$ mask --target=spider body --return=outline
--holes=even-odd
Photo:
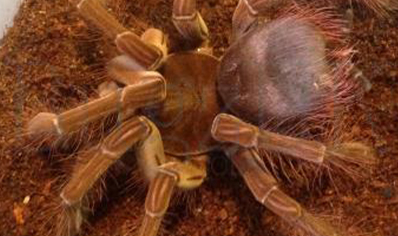
[[[220,106],[217,95],[216,86],[216,82],[219,60],[213,56],[197,52],[183,52],[169,55],[159,70],[165,78],[167,82],[167,96],[163,102],[150,109],[144,109],[143,113],[155,123],[161,133],[166,153],[175,156],[187,156],[204,154],[216,148],[216,143],[210,134],[211,125],[216,115],[220,113]]]
[[[233,18],[234,42],[221,61],[213,56],[198,51],[168,53],[166,36],[160,30],[148,29],[141,37],[127,29],[108,13],[99,0],[83,0],[77,5],[81,14],[113,40],[120,54],[109,63],[107,70],[114,82],[99,93],[101,97],[90,102],[59,114],[40,113],[30,121],[28,128],[30,135],[46,134],[64,135],[75,132],[88,123],[101,119],[113,113],[118,113],[121,123],[116,127],[97,145],[84,152],[84,163],[78,163],[60,194],[61,207],[56,220],[55,235],[72,236],[79,232],[82,221],[82,212],[88,194],[93,191],[101,176],[130,149],[134,150],[137,161],[149,183],[149,187],[145,203],[145,212],[138,236],[156,236],[175,189],[191,189],[201,186],[206,176],[206,162],[211,151],[218,149],[224,152],[238,170],[254,197],[258,201],[283,219],[315,236],[343,236],[348,234],[339,232],[332,226],[310,214],[295,201],[278,188],[277,180],[270,174],[258,150],[277,152],[299,160],[309,161],[318,165],[333,164],[340,167],[352,164],[361,166],[373,164],[372,150],[363,145],[356,143],[344,143],[337,145],[326,145],[320,142],[287,136],[265,130],[255,126],[271,119],[283,120],[292,117],[306,116],[322,107],[330,111],[334,101],[347,100],[346,94],[351,90],[339,90],[339,80],[346,81],[346,74],[338,76],[335,69],[347,68],[348,62],[345,66],[337,67],[327,62],[326,35],[305,17],[283,17],[274,21],[259,21],[257,17],[264,10],[285,2],[285,0],[240,0]],[[197,9],[195,0],[174,0],[173,22],[184,39],[191,42],[206,42],[209,34],[206,26]],[[230,112],[236,115],[224,114],[220,112]]]
[[[282,120],[291,117],[302,117],[306,115],[324,100],[324,88],[328,71],[326,59],[325,39],[315,27],[304,20],[293,17],[289,17],[266,23],[262,22],[254,24],[241,36],[234,42],[224,56],[221,64],[220,75],[218,81],[220,93],[229,108],[238,116],[255,123],[260,124],[272,118]]]

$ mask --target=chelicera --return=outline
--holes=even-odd
[[[157,235],[161,222],[176,188],[191,189],[199,187],[206,177],[206,163],[212,151],[222,150],[238,170],[256,199],[283,219],[315,236],[347,235],[307,212],[302,206],[278,188],[277,181],[267,170],[266,161],[259,155],[259,150],[276,152],[320,165],[327,163],[339,165],[346,163],[362,165],[371,164],[374,160],[370,149],[360,143],[344,143],[337,145],[327,145],[318,141],[301,139],[266,130],[258,127],[267,122],[289,120],[290,124],[304,120],[319,119],[325,124],[329,117],[339,115],[339,107],[343,106],[355,95],[348,77],[350,69],[349,50],[331,50],[327,44],[339,41],[340,36],[331,18],[321,11],[300,11],[297,6],[294,11],[286,11],[282,17],[272,20],[262,13],[287,1],[251,0],[241,0],[233,17],[233,43],[221,59],[217,58],[206,48],[168,54],[167,41],[164,33],[156,29],[149,29],[139,37],[116,21],[97,0],[82,0],[78,5],[78,9],[85,18],[102,30],[110,38],[114,40],[120,54],[110,62],[107,69],[114,81],[100,85],[101,97],[83,105],[59,114],[40,113],[30,121],[28,129],[31,135],[45,134],[66,135],[77,131],[87,124],[118,112],[121,124],[96,146],[83,155],[88,155],[88,162],[77,165],[60,194],[63,209],[61,218],[57,223],[57,235],[76,235],[82,223],[82,202],[95,183],[128,149],[134,149],[137,161],[149,183],[149,188],[145,203],[145,214],[138,235],[145,236]],[[202,46],[207,44],[209,32],[197,9],[195,0],[174,0],[173,22],[184,39],[190,42],[203,42]],[[332,52],[336,55],[333,63],[329,62]]]

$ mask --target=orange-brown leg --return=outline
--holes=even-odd
[[[389,17],[392,12],[398,10],[398,0],[356,0],[351,2],[356,2],[360,4],[362,4],[371,9],[377,14],[384,17]],[[335,3],[336,2],[334,1],[330,1],[331,3]],[[341,1],[335,1],[338,2],[345,2],[340,0]]]
[[[150,185],[145,204],[146,213],[139,231],[139,236],[156,236],[164,215],[169,205],[170,199],[175,187],[186,189],[196,188],[201,185],[206,175],[206,164],[207,156],[201,156],[193,157],[190,161],[182,162],[175,158],[171,157],[166,157],[163,149],[163,145],[159,131],[151,121],[144,117],[135,117],[125,122],[115,130],[97,147],[85,154],[91,156],[88,162],[77,166],[68,182],[63,189],[60,195],[63,201],[62,205],[61,220],[57,224],[57,235],[63,235],[70,236],[74,235],[79,231],[82,220],[82,201],[93,186],[99,179],[129,148],[134,147],[139,165],[143,170],[146,178],[150,181]]]
[[[233,15],[232,23],[233,27],[233,39],[239,38],[243,33],[247,31],[249,27],[253,24],[260,15],[267,18],[266,14],[271,10],[275,9],[282,5],[292,1],[290,0],[240,0],[237,6]]]
[[[271,175],[267,173],[262,160],[255,149],[241,149],[232,151],[232,149],[227,153],[238,170],[244,179],[247,185],[256,199],[258,201],[280,217],[294,226],[296,226],[306,231],[313,236],[347,236],[347,234],[341,232],[326,222],[314,216],[301,207],[300,204],[280,190],[275,179]]]
[[[176,187],[188,190],[200,186],[206,177],[206,162],[208,158],[206,155],[192,157],[187,161],[182,162],[177,158],[165,155],[162,141],[160,133],[155,124],[146,119],[144,119],[147,126],[150,131],[149,135],[139,141],[135,146],[135,151],[138,164],[146,179],[150,184],[145,203],[145,215],[138,233],[139,236],[153,236],[157,235],[160,226],[164,215],[168,209],[170,200]],[[135,235],[133,231],[131,233]]]
[[[212,134],[215,139],[222,142],[229,142],[237,144],[243,147],[250,148],[254,147],[277,152],[291,156],[300,159],[316,163],[321,164],[327,161],[333,164],[342,164],[340,161],[353,164],[362,165],[372,165],[375,161],[373,150],[359,143],[344,143],[337,146],[326,146],[320,142],[291,137],[259,129],[259,128],[250,124],[246,123],[231,115],[225,114],[220,114],[214,119],[212,130]]]
[[[197,10],[196,4],[196,0],[174,0],[173,7],[173,22],[177,29],[184,38],[191,41],[196,42],[203,42],[207,40],[209,35],[208,29],[205,23],[200,14]]]
[[[150,28],[141,35],[141,39],[146,43],[155,47],[161,52],[161,56],[154,58],[148,56],[146,60],[144,55],[139,55],[142,59],[134,59],[136,53],[135,50],[135,46],[130,43],[131,42],[126,39],[126,35],[121,35],[117,40],[118,47],[125,53],[116,57],[109,62],[108,66],[108,70],[118,69],[121,70],[136,71],[155,70],[161,65],[168,53],[168,43],[166,37],[162,31],[152,28]],[[123,81],[118,81],[124,84],[128,84]]]
[[[143,68],[152,69],[159,66],[166,55],[164,53],[164,48],[160,47],[156,44],[153,44],[151,41],[147,42],[134,33],[129,30],[119,23],[104,7],[100,1],[96,0],[81,0],[77,7],[82,16],[92,23],[111,39],[114,40],[120,52],[126,55],[136,64]],[[159,37],[159,31],[155,33],[150,32],[150,37]],[[163,32],[161,34],[160,38],[164,38]],[[142,37],[149,37],[146,35]]]
[[[62,202],[61,206],[62,210],[57,216],[56,228],[56,235],[72,236],[77,234],[83,221],[82,213],[81,213],[86,195],[91,190],[93,186],[108,169],[112,165],[130,148],[135,144],[141,140],[145,140],[151,133],[150,123],[145,117],[134,117],[121,125],[112,132],[101,144],[94,148],[83,154],[88,162],[78,164],[74,170],[69,181],[64,187],[60,195]]]
[[[46,133],[53,134],[63,135],[77,130],[84,125],[118,111],[119,109],[124,110],[126,107],[135,109],[157,103],[165,99],[166,95],[165,80],[161,75],[155,72],[142,72],[129,79],[135,82],[125,87],[93,101],[57,115],[52,113],[40,113],[31,120],[28,126],[28,132],[32,135],[38,135]]]
[[[138,233],[138,236],[156,236],[159,230],[163,217],[167,210],[169,205],[170,200],[174,191],[178,177],[176,174],[167,172],[161,172],[159,171],[155,177],[151,182],[147,195],[145,203],[145,215]]]
[[[192,189],[201,185],[206,175],[206,164],[207,156],[203,156],[193,157],[190,161],[182,162],[175,158],[168,156],[165,164],[158,165],[162,161],[156,161],[149,155],[142,155],[140,159],[141,161],[141,168],[144,168],[145,175],[150,179],[150,184],[145,203],[145,215],[138,233],[139,236],[155,236],[157,235],[164,216],[169,206],[170,200],[174,191],[175,187],[186,189]],[[152,157],[156,157],[154,154]]]
[[[134,117],[121,125],[115,130],[104,140],[100,146],[89,151],[92,155],[92,157],[89,162],[80,169],[76,170],[68,183],[64,188],[61,194],[61,196],[67,205],[73,205],[81,200],[97,179],[116,161],[130,148],[139,141],[148,137],[151,132],[147,119],[143,117]]]

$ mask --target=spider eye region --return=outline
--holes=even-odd
[[[322,87],[325,83],[329,69],[326,57],[326,44],[323,36],[317,28],[305,20],[293,17],[287,17],[272,21],[267,24],[260,24],[254,26],[228,49],[221,62],[217,84],[217,88],[226,108],[239,117],[258,124],[271,119],[286,119],[290,117],[299,117],[304,116],[321,104],[324,96]]]

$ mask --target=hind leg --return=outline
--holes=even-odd
[[[314,216],[308,212],[297,202],[282,191],[279,188],[275,179],[271,175],[267,173],[266,169],[262,160],[254,149],[241,149],[234,152],[227,152],[234,165],[242,176],[250,190],[258,202],[259,202],[284,220],[291,224],[292,226],[300,228],[306,231],[309,235],[316,236],[348,236],[348,234],[342,232],[323,220]]]
[[[330,163],[344,170],[349,170],[349,165],[352,164],[361,167],[368,168],[375,164],[375,157],[372,149],[359,143],[344,143],[337,145],[325,145],[320,142],[308,140],[282,135],[265,130],[260,129],[250,124],[246,123],[231,115],[225,114],[220,114],[214,119],[212,130],[212,134],[215,139],[221,142],[227,142],[236,144],[242,147],[263,149],[269,151],[277,152],[292,157],[321,165],[325,163]]]
[[[364,74],[360,68],[357,67],[359,66],[354,66],[354,68],[352,70],[352,77],[358,82],[362,85],[363,89],[364,92],[368,92],[370,91],[372,87],[372,83],[370,81]],[[352,6],[348,9],[347,9],[344,15],[344,19],[346,20],[348,29],[348,32],[352,33],[354,26],[354,12]]]

